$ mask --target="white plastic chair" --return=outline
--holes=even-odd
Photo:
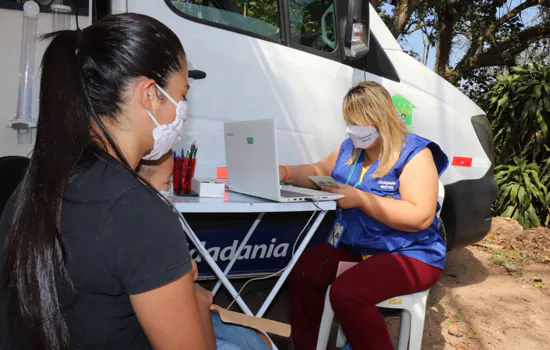
[[[410,350],[420,350],[424,325],[427,298],[430,290],[421,292],[392,298],[378,304],[376,306],[385,308],[402,309],[401,317],[399,340],[397,350],[406,350],[408,345]],[[317,350],[325,350],[327,346],[334,314],[329,298],[330,286],[329,286],[325,300],[325,304],[321,322],[317,346]],[[337,337],[336,346],[340,348],[345,345],[346,339],[340,326]]]
[[[426,310],[426,306],[429,290],[420,292],[391,298],[376,305],[377,307],[397,309],[402,310],[400,317],[400,330],[397,350],[407,350],[407,345],[410,350],[420,350],[421,346],[423,333]],[[326,293],[324,308],[319,333],[317,345],[317,350],[326,350],[332,324],[334,317],[334,312],[330,300],[330,285]],[[338,327],[336,346],[341,348],[345,345],[346,339],[341,327]],[[340,262],[337,273],[337,276],[358,263],[352,262]],[[444,197],[444,188],[441,182],[439,182],[438,195],[438,202],[441,208],[436,213],[439,217]]]

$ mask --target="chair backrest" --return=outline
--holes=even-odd
[[[29,163],[29,158],[18,156],[7,156],[5,157],[0,157],[0,214],[1,214],[7,202],[23,178]]]
[[[437,201],[439,205],[439,209],[436,213],[437,216],[440,217],[441,209],[444,201],[445,191],[444,185],[443,185],[441,181],[438,181],[438,199]]]

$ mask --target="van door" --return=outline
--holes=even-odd
[[[352,83],[352,67],[340,63],[336,51],[338,44],[333,0],[200,0],[186,1],[150,0],[128,2],[128,11],[145,14],[156,18],[174,30],[181,40],[189,60],[194,68],[204,71],[207,75],[205,79],[192,82],[189,96],[190,118],[182,146],[189,145],[194,139],[199,143],[200,151],[196,176],[213,176],[215,167],[225,165],[223,134],[223,121],[269,118],[277,119],[279,162],[287,164],[298,164],[317,161],[339,146],[345,136],[340,103]]]

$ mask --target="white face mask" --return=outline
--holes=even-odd
[[[373,126],[366,126],[354,125],[346,127],[346,133],[351,140],[355,148],[362,149],[366,149],[373,145],[380,135],[377,129]]]
[[[154,146],[150,153],[143,157],[144,160],[157,160],[172,149],[174,145],[181,140],[183,132],[183,127],[188,118],[187,111],[188,113],[188,107],[186,101],[181,101],[177,102],[166,93],[158,84],[157,87],[176,107],[176,116],[173,122],[169,124],[160,125],[156,119],[150,111],[146,110],[147,113],[156,125],[155,129],[153,130]]]

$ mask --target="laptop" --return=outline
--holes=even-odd
[[[276,136],[276,127],[274,118],[258,120],[230,122],[224,123],[225,146],[229,188],[232,191],[280,202],[319,201],[337,200],[343,197],[342,195],[287,185],[281,185],[280,183]]]

